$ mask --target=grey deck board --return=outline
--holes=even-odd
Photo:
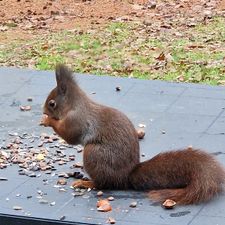
[[[225,166],[225,87],[215,87],[204,85],[171,83],[160,81],[150,81],[102,76],[83,75],[77,74],[77,80],[81,86],[91,98],[99,102],[116,108],[127,114],[136,127],[141,123],[146,124],[146,138],[140,142],[141,152],[146,154],[140,160],[147,159],[162,151],[184,148],[190,145],[198,148],[202,148],[211,153],[215,153],[219,161]],[[216,224],[225,225],[225,195],[220,195],[211,202],[192,206],[179,206],[172,210],[165,210],[159,205],[153,204],[144,193],[129,191],[104,191],[104,197],[114,196],[116,200],[112,202],[113,211],[108,213],[101,213],[96,211],[96,203],[98,199],[95,191],[88,192],[83,196],[73,197],[73,191],[69,186],[73,179],[68,179],[68,184],[64,187],[67,192],[59,192],[58,188],[54,186],[58,179],[57,175],[53,176],[40,172],[40,177],[32,178],[26,176],[18,175],[18,165],[13,165],[5,169],[0,170],[0,176],[8,177],[8,181],[1,181],[0,188],[0,225],[33,224],[52,224],[105,224],[109,216],[116,218],[117,224],[126,225],[138,224],[165,225],[209,225]],[[0,146],[4,145],[9,139],[8,132],[17,132],[21,134],[25,132],[38,135],[42,132],[52,133],[51,129],[38,126],[39,121],[42,114],[42,106],[48,93],[55,85],[54,72],[50,71],[45,72],[1,67],[0,72]],[[56,205],[40,204],[37,197],[38,189],[45,193],[44,197],[50,202],[55,201]],[[35,99],[30,104],[33,108],[28,112],[21,112],[18,106],[28,104],[26,99],[31,96]],[[70,162],[66,165],[57,167],[56,173],[69,170]],[[68,148],[67,153],[75,152],[77,161],[82,161],[82,154]],[[130,208],[129,205],[133,200],[138,202],[137,208]],[[23,207],[22,211],[13,210],[14,205],[19,205]],[[122,86],[120,93],[115,91],[116,86]],[[48,179],[48,184],[43,184],[43,179]],[[66,216],[64,221],[59,220],[61,216]],[[32,196],[29,200],[26,196]]]

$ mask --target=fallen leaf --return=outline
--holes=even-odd
[[[165,59],[166,58],[164,53],[163,52],[161,53],[160,54],[158,57],[155,58],[160,61],[164,61]]]

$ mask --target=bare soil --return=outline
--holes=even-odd
[[[190,26],[195,23],[202,20],[206,17],[210,17],[218,13],[224,13],[225,7],[225,0],[141,0],[46,0],[0,0],[0,31],[4,31],[6,34],[1,37],[0,40],[8,40],[8,38],[29,37],[35,33],[39,33],[47,31],[52,31],[73,29],[77,27],[84,29],[91,26],[96,26],[105,24],[111,21],[140,21],[146,23],[160,22],[164,27],[182,25],[188,22]]]

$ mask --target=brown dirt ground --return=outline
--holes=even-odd
[[[225,10],[225,0],[46,0],[0,0],[0,31],[4,31],[0,38],[0,41],[4,42],[20,38],[24,39],[29,38],[33,35],[51,31],[73,29],[77,27],[84,29],[91,26],[97,26],[105,24],[111,21],[127,21],[131,20],[140,21],[150,21],[151,23],[160,21],[164,23],[164,26],[178,25],[180,22],[189,20],[193,22],[195,20],[202,20],[204,16],[208,16],[215,15],[215,13]]]

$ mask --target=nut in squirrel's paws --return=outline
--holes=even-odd
[[[42,126],[49,126],[49,116],[45,114],[44,114],[41,119],[40,124]]]
[[[78,181],[74,181],[72,184],[72,187],[75,188],[89,188],[93,189],[94,187],[94,183],[91,181],[77,180]]]

